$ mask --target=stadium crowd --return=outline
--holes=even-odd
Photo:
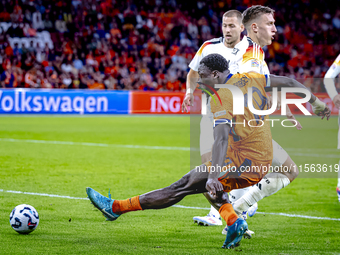
[[[134,0],[126,1],[107,0],[103,1],[76,0],[70,1],[52,0],[1,0],[0,5],[0,23],[10,23],[6,30],[0,24],[0,61],[1,87],[62,88],[72,88],[142,90],[154,90],[185,91],[185,82],[189,63],[202,43],[212,38],[221,36],[221,18],[224,12],[230,9],[237,9],[241,11],[254,4],[268,5],[276,11],[275,16],[278,33],[272,45],[264,49],[271,73],[289,76],[301,80],[315,92],[323,91],[322,79],[315,79],[323,76],[340,51],[338,36],[340,29],[340,14],[336,1],[324,2],[301,0],[279,0],[274,3],[262,0],[204,0],[199,0],[194,2],[173,0],[147,0],[143,3]],[[18,43],[11,45],[10,38],[35,37],[40,31],[48,31],[53,42],[52,46],[30,43],[29,47]]]

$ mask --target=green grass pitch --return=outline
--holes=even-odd
[[[86,197],[85,189],[88,185],[105,195],[110,188],[113,198],[123,199],[169,185],[190,170],[190,150],[169,150],[146,147],[132,147],[106,146],[104,144],[177,147],[190,148],[190,118],[186,116],[115,116],[105,117],[41,116],[37,117],[17,116],[1,116],[0,124],[0,254],[226,254],[340,254],[340,221],[328,220],[323,218],[340,218],[340,204],[337,200],[335,188],[337,181],[337,173],[317,174],[303,174],[286,188],[259,202],[259,211],[263,213],[248,219],[249,228],[255,232],[255,236],[249,240],[242,240],[241,246],[233,250],[224,250],[220,248],[225,238],[221,233],[224,226],[214,227],[202,227],[193,224],[192,217],[205,215],[209,210],[171,207],[163,210],[153,210],[134,212],[124,215],[114,222],[106,222],[99,211],[94,208],[88,200],[84,200],[11,193],[5,191],[16,191],[42,193],[82,198]],[[272,128],[273,137],[290,155],[298,165],[307,164],[324,164],[333,165],[339,162],[340,156],[337,148],[337,118],[333,117],[327,122],[313,117],[304,117],[299,119],[304,128],[300,131],[278,125]],[[28,235],[20,235],[13,230],[9,223],[9,214],[15,206],[24,203],[33,205],[39,213],[40,223],[36,231]],[[179,204],[184,206],[210,208],[203,195],[195,195],[184,198]],[[323,217],[315,219],[281,216],[278,213]],[[194,140],[197,136],[191,135],[191,145],[198,145]],[[37,143],[36,140],[56,142]],[[191,122],[196,124],[198,119]]]

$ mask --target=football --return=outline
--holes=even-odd
[[[25,204],[21,204],[21,205],[16,206],[12,211],[10,215],[10,224],[12,228],[16,231],[21,234],[28,234],[36,229],[39,223],[39,216],[36,210],[33,206]]]

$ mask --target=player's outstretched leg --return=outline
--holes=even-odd
[[[158,190],[152,191],[142,195],[133,197],[125,200],[117,200],[105,197],[91,188],[87,188],[86,191],[90,200],[103,214],[108,220],[112,221],[117,219],[122,214],[133,211],[151,209],[161,209],[166,208],[175,204],[182,200],[186,195],[196,194],[206,192],[205,186],[209,172],[205,170],[206,166],[202,165],[199,171],[193,170],[191,171],[176,182],[167,187]]]
[[[209,117],[207,115],[203,115],[203,116],[200,123],[200,128],[201,132],[200,136],[200,140],[201,158],[202,164],[211,160],[212,158],[212,154],[211,150],[213,143],[214,140],[213,135],[213,129],[211,125]],[[214,206],[211,206],[211,208],[207,216],[197,216],[193,217],[193,221],[199,225],[209,226],[213,226],[222,225],[222,221],[220,216],[218,212],[218,210],[216,210]]]
[[[229,197],[227,193],[226,193],[223,195],[222,196],[223,200],[231,202],[235,201],[235,200],[237,197],[237,195],[242,195],[247,188],[244,189],[238,189],[239,193],[235,192],[237,190],[233,190],[229,193]],[[216,200],[212,198],[210,194],[206,192],[207,193],[203,193],[203,194],[214,208],[215,208],[215,210],[221,207],[223,204],[219,202],[216,202]],[[244,238],[246,239],[250,239],[254,233],[254,232],[248,229],[244,232]],[[237,217],[242,218],[240,219],[246,220],[246,216],[247,212],[245,212],[241,214],[237,214]],[[222,234],[227,235],[228,227],[228,223],[225,228],[222,230]],[[233,214],[230,215],[233,217]],[[226,218],[224,218],[226,221],[227,222]],[[228,200],[226,199],[228,196]]]
[[[112,208],[115,200],[110,198],[110,193],[108,198],[102,195],[93,189],[87,186],[86,190],[88,197],[94,206],[101,211],[108,221],[113,221],[117,219],[120,215],[121,214],[115,213],[113,212]],[[132,204],[132,200],[130,201],[131,203],[129,204]]]
[[[243,236],[248,228],[247,224],[245,220],[240,218],[235,212],[231,203],[227,192],[220,193],[220,195],[216,198],[211,196],[207,191],[204,195],[208,200],[216,209],[219,208],[219,213],[223,219],[227,222],[228,231],[227,236],[223,245],[222,248],[227,248],[229,249],[238,246]]]
[[[232,205],[229,203],[225,203],[227,204],[222,205],[219,211],[222,218],[226,220],[228,228],[227,235],[223,245],[222,248],[230,249],[239,246],[239,244],[243,236],[248,228],[248,226],[245,220],[238,217],[233,209]]]
[[[230,200],[232,204],[240,198],[249,191],[250,187],[247,187],[242,189],[238,189],[232,190],[229,194]],[[253,206],[249,208],[248,212],[246,211],[238,212],[237,210],[236,212],[240,218],[246,220],[247,218],[247,213],[252,217],[255,213],[257,209],[254,210],[255,205],[257,207],[257,203]],[[245,233],[244,236],[245,239],[251,239],[254,232],[248,229]],[[222,231],[223,236],[224,235],[227,235],[228,228],[227,224]]]

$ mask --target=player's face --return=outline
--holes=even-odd
[[[258,27],[258,31],[257,35],[260,46],[263,47],[271,44],[275,34],[277,31],[274,18],[272,14],[263,14],[258,18],[258,22],[256,22]]]
[[[198,81],[199,84],[206,84],[212,86],[216,83],[216,77],[214,77],[213,72],[210,71],[206,66],[202,65],[200,65],[198,69],[199,80]]]
[[[223,17],[222,24],[222,28],[223,36],[225,40],[225,45],[229,48],[234,48],[234,47],[240,40],[240,35],[244,28],[243,24],[236,18],[238,17]]]

